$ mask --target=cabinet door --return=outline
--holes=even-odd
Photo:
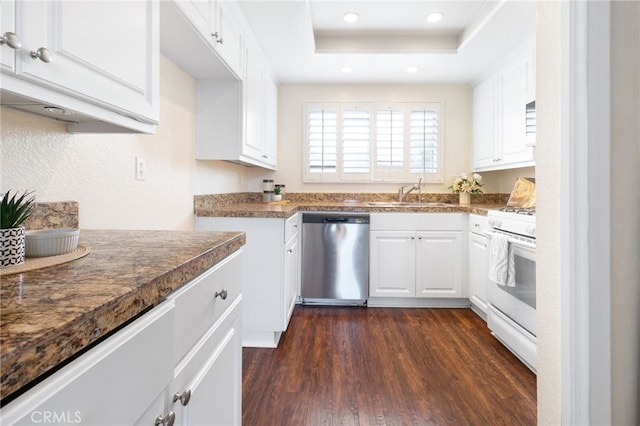
[[[50,1],[25,1],[16,3],[17,31],[22,39],[23,48],[16,59],[16,74],[75,97],[103,106],[146,123],[157,124],[159,117],[159,95],[158,91],[159,59],[159,10],[157,1],[129,1],[125,2],[99,1],[86,2],[54,0]],[[36,51],[41,48],[47,48],[53,56],[50,63],[31,58],[29,52]]]
[[[243,55],[243,33],[240,22],[232,9],[235,4],[221,1],[216,1],[215,6],[215,17],[214,32],[218,36],[212,38],[212,42],[215,44],[215,48],[225,62],[237,75],[241,76],[243,69],[243,63],[242,59]]]
[[[241,333],[241,296],[223,317],[222,322],[211,328],[188,356],[176,368],[177,375],[172,385],[171,395],[182,395],[190,391],[190,398],[184,406],[178,399],[173,405],[177,425],[241,425],[241,376],[242,372]]]
[[[0,415],[4,425],[18,424],[23,425],[50,423],[74,423],[90,425],[117,425],[134,424],[145,413],[149,413],[148,407],[160,408],[159,396],[171,381],[174,361],[171,349],[173,345],[173,323],[174,319],[173,302],[165,302],[97,345],[16,399],[3,407]],[[53,415],[57,420],[51,422]],[[157,414],[163,414],[161,409]]]
[[[286,330],[297,300],[298,290],[300,255],[298,233],[285,245],[284,264],[284,311],[283,318],[284,322],[282,330]]]
[[[411,231],[371,231],[370,236],[370,286],[369,295],[373,297],[415,297],[415,233]]]
[[[470,301],[479,309],[485,314],[487,307],[486,300],[486,289],[488,277],[488,254],[487,237],[474,233],[469,233],[469,263],[468,276]]]
[[[421,231],[417,233],[416,248],[416,297],[462,297],[462,271],[464,267],[461,232],[445,231]]]
[[[207,39],[211,37],[211,33],[213,26],[211,19],[214,14],[213,9],[212,11],[213,6],[210,0],[191,0],[186,2],[182,1],[178,2],[179,7],[182,7],[189,18],[194,25]]]
[[[264,150],[267,157],[267,162],[274,167],[277,166],[277,158],[278,154],[277,137],[278,105],[278,89],[276,84],[269,76],[265,74],[265,117],[265,133]]]
[[[527,146],[526,131],[526,105],[528,101],[530,78],[530,57],[528,53],[501,70],[499,79],[500,85],[500,102],[501,106],[500,123],[502,148],[499,158],[502,165],[533,161],[532,150]]]
[[[496,130],[496,78],[494,77],[483,82],[474,88],[473,93],[473,168],[478,169],[496,166],[496,138],[497,134]]]
[[[245,136],[242,154],[261,162],[266,160],[266,155],[263,157],[264,145],[263,109],[264,91],[264,85],[262,64],[257,54],[247,45],[245,62],[246,68],[244,85],[245,89]]]
[[[16,33],[15,22],[15,0],[0,0],[0,34],[4,34],[8,32]],[[16,50],[6,45],[0,45],[0,67],[3,71],[7,71],[12,73],[15,72],[15,62]]]

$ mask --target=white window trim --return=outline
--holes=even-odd
[[[409,102],[314,102],[310,101],[304,103],[303,108],[303,145],[303,182],[308,183],[387,183],[404,183],[413,182],[418,178],[422,178],[424,183],[444,183],[445,150],[444,145],[445,114],[444,103],[439,101]],[[311,172],[309,162],[308,126],[307,122],[309,109],[318,107],[335,109],[338,114],[337,143],[337,173],[331,173]],[[372,144],[370,148],[370,173],[343,173],[342,168],[342,127],[343,111],[348,108],[356,108],[369,110],[372,125],[371,134]],[[437,149],[438,157],[436,173],[410,173],[410,155],[409,130],[409,118],[411,109],[416,107],[426,107],[438,111],[438,132]],[[376,111],[390,107],[401,108],[404,112],[404,126],[405,138],[404,161],[402,170],[387,170],[377,165],[376,158],[377,143],[376,138]]]

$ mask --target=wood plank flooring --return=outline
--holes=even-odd
[[[484,322],[469,309],[371,308],[298,306],[295,310],[290,324],[277,349],[243,348],[243,425],[536,425],[536,377],[491,335]]]

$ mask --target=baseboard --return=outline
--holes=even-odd
[[[413,307],[420,308],[469,308],[470,304],[469,299],[465,298],[386,298],[370,297],[367,301],[367,305],[370,307],[398,307],[409,308]]]

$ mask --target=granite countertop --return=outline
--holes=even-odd
[[[61,265],[23,273],[3,276],[0,281],[0,398],[5,398],[149,308],[158,304],[169,294],[225,258],[246,243],[246,236],[243,232],[165,231],[111,231],[81,230],[79,244],[90,247],[91,251],[86,257]]]
[[[252,202],[229,205],[216,206],[196,205],[195,215],[201,217],[251,217],[274,218],[287,218],[300,211],[328,211],[355,212],[436,213],[447,213],[460,212],[487,215],[488,210],[497,209],[506,205],[495,203],[462,205],[453,203],[449,206],[396,206],[390,207],[370,206],[365,202],[350,203],[330,201],[293,201],[285,204]]]

